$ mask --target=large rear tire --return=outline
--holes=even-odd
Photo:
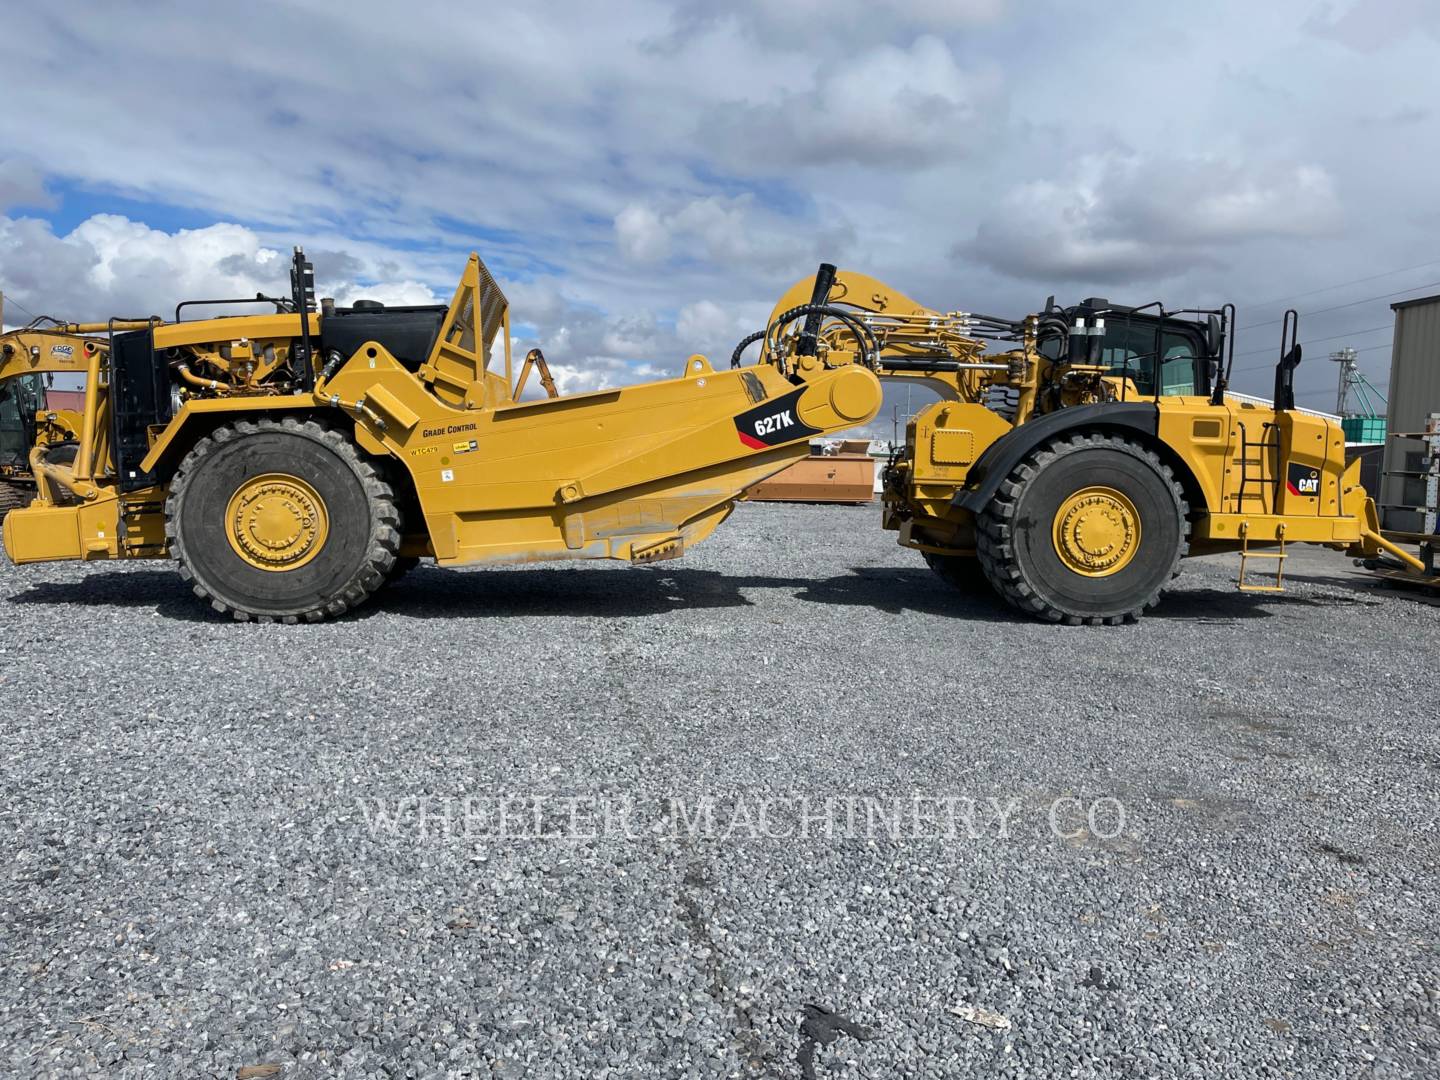
[[[217,611],[243,621],[315,622],[356,608],[384,583],[396,563],[400,534],[395,494],[377,466],[364,457],[345,435],[316,421],[290,418],[236,422],[199,441],[181,462],[166,502],[166,534],[181,576]]]
[[[1122,437],[1094,433],[1075,435],[1042,445],[1011,471],[979,518],[978,553],[986,576],[1003,598],[1018,610],[1053,622],[1111,624],[1134,620],[1156,603],[1188,548],[1188,506],[1171,470],[1151,451]]]

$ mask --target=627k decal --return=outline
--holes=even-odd
[[[738,436],[743,444],[752,449],[763,449],[819,434],[820,430],[806,424],[799,419],[798,402],[805,388],[801,388],[766,402],[735,417]]]

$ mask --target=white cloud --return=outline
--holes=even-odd
[[[636,262],[655,262],[667,258],[671,250],[671,228],[652,207],[632,202],[615,217],[616,240],[621,254],[626,258]]]
[[[1126,161],[1113,168],[1108,190],[1102,193],[1116,228],[1168,242],[1201,244],[1287,236],[1312,236],[1334,229],[1341,213],[1334,180],[1319,164],[1254,160],[1242,163],[1209,157],[1177,159],[1157,158]]]
[[[761,104],[727,103],[713,108],[708,126],[727,149],[727,157],[766,171],[842,163],[868,167],[889,175],[970,155],[1000,117],[999,81],[993,74],[963,72],[949,46],[937,37],[923,35],[907,47],[880,44],[835,66],[822,68],[812,85]]]
[[[733,333],[738,329],[735,323],[735,315],[709,300],[702,300],[682,308],[677,318],[676,329],[681,338],[694,340],[713,339],[724,333]]]
[[[731,197],[715,195],[689,199],[664,208],[649,202],[630,203],[614,218],[616,245],[624,258],[637,263],[659,263],[672,259],[689,262],[700,261],[716,268],[733,268],[741,272],[791,270],[818,262],[822,257],[834,259],[851,245],[854,234],[847,222],[839,219],[825,223],[793,220],[765,208],[755,196],[748,194]]]
[[[567,296],[556,282],[520,283],[508,290],[516,332],[512,346],[517,365],[530,348],[541,347],[561,392],[585,391],[680,375],[686,354],[673,329],[648,312],[607,313]],[[536,396],[539,390],[531,389],[526,396]]]
[[[673,321],[656,318],[655,313],[635,311],[608,313],[573,299],[555,281],[515,285],[509,292],[519,329],[512,342],[517,364],[531,347],[542,348],[559,387],[566,392],[620,386],[647,380],[679,377],[690,354],[704,353],[717,367],[727,365],[734,346],[743,335],[762,326],[770,308],[762,304],[723,305],[706,299],[682,306]],[[538,396],[533,383],[526,396]]]
[[[114,315],[170,315],[179,300],[288,294],[289,254],[265,246],[253,229],[224,223],[200,229],[165,232],[118,215],[91,216],[65,236],[56,236],[46,222],[0,216],[0,264],[4,269],[7,291],[26,309],[68,319],[97,320]],[[345,305],[361,296],[393,303],[431,303],[437,299],[432,289],[417,280],[382,280],[368,273],[366,262],[342,252],[314,253],[319,291]],[[333,276],[331,266],[348,272],[348,276]]]
[[[1333,180],[1323,168],[1310,163],[1252,163],[1247,167],[1213,157],[1157,158],[1094,156],[1072,163],[1064,180],[1037,180],[1020,185],[1002,200],[999,210],[958,251],[1013,276],[1045,281],[1123,282],[1171,277],[1199,267],[1223,265],[1220,255],[1233,245],[1276,237],[1310,237],[1333,230],[1340,221],[1340,206]]]
[[[727,365],[737,342],[753,331],[763,329],[769,314],[769,307],[757,304],[724,306],[706,299],[685,306],[679,311],[676,321],[676,334],[681,344],[690,351],[705,354],[716,367]],[[747,359],[754,360],[753,352]]]

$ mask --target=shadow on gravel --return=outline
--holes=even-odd
[[[754,606],[743,590],[783,589],[808,602],[873,609],[897,615],[906,611],[957,618],[1002,622],[1024,621],[985,589],[970,597],[939,582],[929,570],[859,568],[827,579],[729,574],[675,567],[584,569],[510,569],[458,572],[423,566],[385,589],[347,618],[361,620],[384,613],[416,618],[576,617],[627,618],[679,610]],[[9,604],[150,608],[163,617],[190,622],[230,622],[198,601],[173,570],[95,571],[76,581],[36,584],[9,598]]]
[[[1197,622],[1271,618],[1277,614],[1276,608],[1340,608],[1379,603],[1362,597],[1312,597],[1285,593],[1271,594],[1247,594],[1236,591],[1213,589],[1172,590],[1163,595],[1161,601],[1146,617],[1160,619],[1182,619]]]
[[[929,570],[855,568],[848,573],[825,579],[755,575],[735,575],[676,567],[653,567],[595,571],[548,569],[455,573],[424,567],[382,593],[357,614],[362,617],[367,610],[419,618],[589,616],[617,618],[659,614],[680,609],[713,609],[754,606],[743,591],[770,589],[793,591],[797,599],[809,602],[873,609],[895,614],[907,611],[957,618],[1007,622],[1022,620],[986,591],[970,597],[941,584]]]
[[[455,572],[425,565],[383,590],[347,619],[361,620],[383,614],[415,618],[599,617],[620,618],[662,614],[675,610],[718,609],[755,606],[746,590],[784,590],[803,602],[873,610],[895,615],[908,612],[969,621],[1043,625],[1010,609],[985,586],[967,594],[940,581],[927,569],[857,567],[824,580],[797,576],[738,575],[674,566],[591,568],[523,568]],[[8,599],[11,604],[150,608],[163,617],[188,622],[230,622],[197,600],[173,570],[97,571],[73,582],[36,584]],[[1360,596],[1321,598],[1279,594],[1257,597],[1214,589],[1170,591],[1148,617],[1206,622],[1270,618],[1280,606],[1339,607],[1381,602]]]
[[[995,623],[1032,623],[983,587],[969,595],[941,582],[927,569],[858,567],[823,580],[797,576],[737,575],[679,567],[527,568],[454,572],[427,565],[383,590],[348,619],[361,620],[384,613],[415,618],[595,617],[622,618],[660,614],[681,609],[718,609],[755,606],[745,590],[786,590],[804,602]],[[188,622],[230,622],[201,604],[172,570],[95,572],[78,581],[36,584],[9,599],[9,603],[152,608],[160,616]],[[1250,595],[1228,590],[1206,588],[1169,591],[1147,618],[1211,623],[1272,618],[1283,608],[1340,608],[1384,603],[1367,588],[1341,598],[1276,594]],[[1330,584],[1329,579],[1296,576],[1294,580]]]
[[[979,584],[973,592],[965,592],[943,582],[930,570],[853,568],[850,573],[822,580],[802,580],[798,599],[822,603],[871,608],[893,614],[909,611],[952,618],[1001,623],[1034,623],[1031,619],[1011,609],[987,585]]]
[[[11,604],[65,605],[99,607],[148,607],[164,617],[191,622],[225,621],[197,598],[173,570],[144,570],[134,571],[89,573],[81,580],[58,583],[41,583],[33,585],[8,599]]]
[[[1299,582],[1343,589],[1363,597],[1369,597],[1379,602],[1379,594],[1383,593],[1378,580],[1357,572],[1351,575],[1331,575],[1302,573],[1286,574],[1286,581]]]
[[[995,623],[1028,623],[1034,621],[1013,611],[983,586],[970,595],[941,582],[927,569],[858,567],[823,580],[797,576],[736,575],[674,566],[594,568],[526,568],[458,572],[423,566],[384,590],[347,618],[359,620],[385,613],[415,618],[579,617],[622,618],[659,614],[682,609],[717,609],[754,606],[745,590],[786,590],[804,602]],[[11,604],[150,608],[163,617],[188,622],[230,622],[197,600],[176,574],[171,570],[96,571],[77,581],[35,584],[8,599]],[[1147,617],[1204,623],[1271,618],[1283,607],[1334,608],[1384,603],[1365,587],[1346,597],[1319,597],[1282,594],[1251,595],[1209,588],[1170,591]],[[1326,578],[1295,578],[1327,584]]]

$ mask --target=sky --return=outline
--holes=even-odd
[[[291,246],[304,244],[324,295],[410,303],[448,299],[470,250],[479,250],[511,300],[517,349],[541,343],[566,392],[676,375],[692,351],[724,363],[738,337],[761,326],[776,297],[823,260],[871,274],[934,308],[1024,316],[1053,296],[1187,307],[1238,304],[1237,389],[1267,393],[1287,300],[1302,311],[1300,340],[1314,342],[1297,377],[1302,406],[1333,406],[1336,373],[1327,353],[1350,344],[1368,378],[1385,390],[1394,300],[1439,292],[1440,2],[1409,0],[1079,4],[1070,0],[792,0],[551,2],[523,5],[112,2],[9,6],[0,21],[7,49],[0,109],[0,280],[9,325],[37,312],[78,319],[169,313],[179,299],[283,291]]]

